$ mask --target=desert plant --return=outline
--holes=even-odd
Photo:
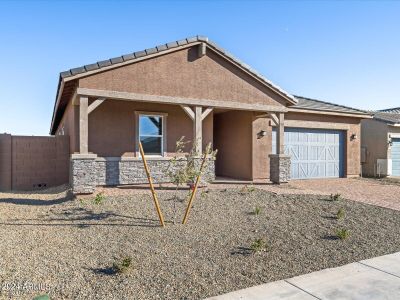
[[[33,300],[50,300],[50,297],[46,294],[42,294],[44,295],[40,295],[33,298]]]
[[[100,192],[101,193],[97,193],[94,199],[94,203],[98,205],[102,203],[105,199],[105,198],[104,194]]]
[[[330,201],[339,201],[341,198],[341,194],[337,193],[335,194],[331,194],[330,197]]]
[[[185,147],[191,141],[185,141],[185,137],[183,135],[176,143],[175,155],[170,159],[168,168],[166,172],[170,182],[175,185],[175,189],[173,213],[173,222],[175,225],[176,213],[176,203],[179,199],[178,198],[178,191],[179,187],[185,184],[188,184],[192,187],[196,179],[200,172],[198,162],[199,158],[199,154],[195,151],[194,147],[187,153],[184,152]],[[215,158],[216,152],[212,150],[211,144],[208,144],[206,148],[205,153],[207,153],[207,157],[212,159]],[[208,159],[207,159],[203,168],[206,169],[207,165]],[[188,194],[192,193],[192,191]]]
[[[131,269],[132,265],[132,258],[129,256],[127,256],[120,259],[115,260],[115,261],[113,264],[113,268],[114,272],[120,274],[125,273]]]
[[[340,240],[344,240],[348,238],[350,235],[350,231],[347,229],[340,229],[336,231],[336,235]]]
[[[261,212],[261,208],[258,206],[257,205],[254,209],[254,215],[258,216]]]
[[[202,192],[201,190],[200,196],[201,198],[205,198],[209,192],[208,190],[203,190]]]
[[[240,190],[240,193],[243,194],[249,194],[255,191],[255,189],[253,185],[247,186],[249,185],[247,185],[243,186]]]
[[[344,218],[345,216],[345,212],[344,208],[339,208],[338,213],[337,211],[336,217],[338,220]]]
[[[255,252],[264,251],[268,250],[267,249],[267,244],[263,239],[259,238],[259,239],[254,240],[250,246],[250,249]]]
[[[255,191],[255,188],[252,183],[251,185],[247,187],[248,192],[251,193]]]

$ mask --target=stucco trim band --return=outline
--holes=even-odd
[[[105,90],[82,88],[77,88],[77,95],[92,97],[102,97],[116,100],[133,101],[137,101],[168,104],[198,106],[224,108],[224,109],[247,110],[251,111],[274,112],[287,112],[288,110],[284,105],[278,105],[249,104],[226,100],[223,101],[219,100],[204,99],[186,98],[167,96],[154,95],[124,92]]]
[[[308,121],[290,120],[286,119],[285,122],[285,127],[307,128],[316,129],[323,129],[342,130],[349,131],[350,129],[350,124],[340,123],[326,122]],[[275,127],[275,124],[271,126]]]
[[[302,109],[291,107],[290,109],[289,107],[289,112],[309,113],[313,114],[332,115],[343,116],[359,118],[366,119],[372,119],[373,117],[372,115],[364,114],[360,114],[344,113],[331,111],[325,110],[316,110],[306,109]]]

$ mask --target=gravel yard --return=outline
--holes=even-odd
[[[31,299],[33,295],[49,292],[53,299],[200,299],[259,284],[385,254],[400,251],[400,212],[349,200],[329,201],[329,197],[316,195],[280,195],[257,189],[213,189],[206,192],[200,192],[195,202],[187,225],[173,225],[173,191],[162,191],[158,192],[167,227],[160,228],[149,192],[145,190],[141,193],[125,191],[123,195],[106,195],[99,205],[94,203],[94,196],[73,199],[64,192],[55,191],[36,196],[25,194],[0,194],[0,279],[2,290],[0,297],[7,299],[13,286],[20,294],[11,298],[22,299]],[[112,268],[115,258],[132,257],[132,265],[125,274],[114,274]],[[267,242],[267,251],[255,252],[249,248],[255,240],[261,238]],[[348,229],[351,235],[343,241],[335,237],[337,229]],[[185,203],[177,202],[177,222],[181,221],[185,208]],[[344,218],[337,220],[336,215],[341,207],[344,211]],[[31,287],[24,291],[17,284],[31,283]],[[179,197],[184,198],[188,191],[179,191]],[[40,291],[32,292],[32,286]],[[259,207],[259,215],[254,213]]]

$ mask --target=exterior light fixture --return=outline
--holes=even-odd
[[[389,147],[391,147],[393,143],[391,136],[389,136],[388,139],[388,143]]]
[[[357,139],[357,134],[353,133],[350,138],[352,141]]]
[[[261,131],[257,133],[257,136],[259,139],[266,136],[267,134],[268,133],[264,130],[261,130]]]

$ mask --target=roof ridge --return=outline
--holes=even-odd
[[[378,110],[377,111],[377,112],[388,113],[400,113],[400,107],[395,107],[386,109]],[[392,111],[396,111],[397,112],[392,112]]]
[[[317,99],[305,97],[297,95],[293,95],[294,97],[298,99],[302,99],[307,100],[314,101],[326,104],[331,105],[338,107],[355,110],[360,112],[367,113],[368,113],[368,111],[352,107],[339,104],[330,102]]]

